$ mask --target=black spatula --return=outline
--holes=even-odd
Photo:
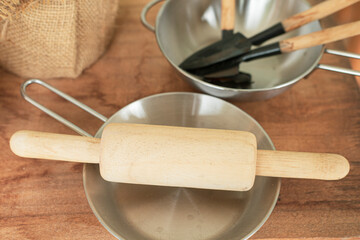
[[[189,70],[206,67],[244,54],[251,49],[251,45],[258,45],[267,40],[293,30],[313,21],[323,18],[348,6],[360,1],[360,0],[327,0],[301,13],[295,15],[278,23],[271,27],[248,39],[239,33],[234,34],[232,38],[225,38],[195,53],[183,61],[179,66],[185,70]]]
[[[236,44],[246,42],[247,38],[240,33],[234,33],[236,0],[221,0],[221,25],[222,35],[220,40],[209,46],[201,49],[196,52],[189,57],[185,62],[195,62],[205,57],[211,57],[214,53],[219,52],[225,51],[228,47]],[[251,46],[249,44],[248,49],[249,50]]]
[[[292,52],[298,50],[332,42],[355,36],[360,34],[360,21],[350,23],[341,25],[305,35],[299,36],[284,40],[249,51],[249,52],[238,57],[232,58],[222,62],[211,65],[206,67],[189,70],[190,73],[208,78],[220,78],[226,76],[223,71],[233,68],[238,68],[239,63],[254,60],[260,58]]]

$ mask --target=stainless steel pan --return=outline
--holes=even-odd
[[[96,216],[104,227],[118,239],[135,240],[153,239],[176,240],[188,240],[225,239],[230,240],[246,239],[256,232],[264,223],[272,212],[278,198],[280,187],[280,178],[256,177],[255,184],[251,191],[245,192],[234,192],[165,187],[148,186],[112,183],[104,181],[100,175],[98,165],[85,164],[83,170],[83,179],[85,192],[90,206]],[[250,131],[256,135],[259,149],[274,149],[272,142],[262,127],[251,117],[235,106],[220,99],[203,94],[187,93],[167,93],[150,96],[136,101],[124,107],[108,118],[53,87],[37,79],[25,81],[21,88],[22,96],[29,102],[65,125],[82,135],[90,136],[92,135],[30,98],[26,92],[27,85],[38,84],[45,87],[103,121],[104,123],[94,137],[100,137],[103,129],[107,124],[117,122],[126,122],[206,128],[232,129]]]
[[[223,87],[205,82],[200,78],[181,69],[177,66],[188,56],[221,38],[220,21],[220,0],[166,0],[157,15],[155,28],[146,21],[146,15],[151,7],[162,0],[153,0],[143,10],[141,16],[142,21],[146,27],[155,32],[157,42],[163,54],[179,75],[183,79],[204,92],[218,97],[249,101],[267,99],[275,96],[283,92],[317,68],[355,75],[360,75],[357,71],[319,64],[319,61],[324,53],[356,58],[360,59],[360,55],[356,54],[326,49],[322,46],[315,47],[298,51],[281,56],[277,56],[240,64],[240,71],[251,73],[254,82],[250,89],[239,89]],[[304,0],[237,0],[235,31],[240,32],[247,36],[251,36],[286,18],[309,8],[309,3]],[[312,32],[322,30],[319,22],[315,21],[281,37],[275,38],[265,44],[298,35],[302,35]]]

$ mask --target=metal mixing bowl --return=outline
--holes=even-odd
[[[177,67],[186,57],[209,44],[221,39],[220,20],[221,16],[221,0],[166,0],[157,15],[155,29],[146,20],[146,14],[150,8],[162,0],[156,0],[151,2],[144,8],[141,18],[146,27],[155,31],[157,42],[163,54],[179,75],[183,79],[202,91],[218,97],[240,100],[261,100],[273,97],[283,92],[317,68],[358,75],[359,72],[318,64],[324,50],[328,53],[351,57],[360,58],[360,55],[325,49],[322,45],[290,53],[240,64],[240,70],[251,74],[253,83],[250,89],[239,89],[223,87],[205,82],[200,78]],[[304,0],[237,0],[235,31],[242,32],[245,36],[250,37],[276,23],[309,8],[310,4]],[[266,42],[266,44],[298,35],[302,35],[321,30],[321,26],[317,20],[296,30]]]
[[[85,164],[83,172],[84,187],[88,201],[95,215],[107,230],[119,239],[134,240],[156,239],[177,240],[204,240],[208,239],[217,240],[231,240],[246,239],[256,232],[264,223],[271,213],[277,201],[280,188],[280,178],[256,177],[255,183],[252,189],[246,192],[219,191],[184,188],[151,186],[114,183],[104,181],[100,175],[98,165],[90,164]],[[242,130],[254,133],[257,138],[258,148],[274,150],[272,142],[262,127],[252,118],[234,105],[217,98],[203,94],[187,93],[167,93],[155,95],[138,100],[126,106],[114,114],[108,119],[95,111],[49,85],[39,80],[29,80],[22,85],[22,94],[25,99],[51,116],[83,135],[90,135],[83,130],[52,112],[30,98],[26,93],[26,86],[35,83],[40,84],[104,121],[103,125],[94,136],[100,137],[103,129],[107,124],[117,122],[124,122],[193,127]]]

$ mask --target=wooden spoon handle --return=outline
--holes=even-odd
[[[313,21],[321,19],[334,13],[344,8],[356,3],[360,1],[360,0],[328,0],[322,2],[315,6],[305,11],[295,15],[287,19],[282,21],[282,24],[286,32],[293,30]]]
[[[312,153],[292,152],[282,151],[258,150],[256,168],[256,175],[263,176],[281,177],[288,178],[320,179],[323,180],[337,180],[343,178],[348,174],[350,167],[349,163],[343,156],[335,154],[319,153]]]
[[[100,139],[89,137],[49,133],[22,130],[15,133],[10,140],[10,148],[15,154],[22,157],[65,161],[89,163],[99,163],[100,153]]]
[[[281,52],[290,52],[301,49],[307,48],[336,41],[352,37],[360,34],[360,21],[350,23],[341,25],[316,32],[305,35],[294,37],[289,39],[283,40],[279,42]]]
[[[235,21],[235,0],[222,0],[221,3],[221,29],[224,30],[232,30],[234,29]]]

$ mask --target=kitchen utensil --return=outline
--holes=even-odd
[[[218,42],[222,44],[213,44],[210,46],[205,48],[198,51],[189,58],[188,61],[193,61],[203,57],[210,56],[215,52],[222,51],[224,46],[230,45],[234,45],[240,42],[244,42],[247,40],[245,36],[240,33],[234,33],[235,15],[235,4],[236,0],[221,0],[221,21],[222,39]]]
[[[232,38],[234,34],[233,33],[234,29],[235,17],[235,0],[222,0],[221,3],[222,4],[221,9],[222,13],[221,14],[221,21],[222,35],[222,39],[225,40],[228,38]],[[245,38],[244,36],[241,37]]]
[[[247,89],[251,88],[251,84],[253,83],[251,80],[251,74],[243,72],[241,72],[236,68],[230,68],[230,69],[218,72],[218,73],[211,74],[207,74],[207,75],[203,77],[203,81],[214,84],[219,85],[224,87],[235,88]]]
[[[332,42],[352,37],[360,34],[360,20],[355,22],[349,23],[315,32],[302,36],[298,36],[268,45],[254,49],[240,56],[229,59],[225,61],[214,64],[209,66],[198,68],[192,68],[186,69],[190,72],[197,75],[205,75],[221,71],[226,70],[230,68],[237,67],[241,62],[245,62],[257,59],[291,52],[306,48],[314,47],[315,46]],[[217,76],[222,74],[218,72]],[[212,57],[207,58],[212,60]]]
[[[178,127],[119,123],[108,125],[104,128],[101,139],[30,131],[18,131],[11,137],[10,144],[12,150],[16,155],[24,157],[92,163],[99,163],[101,176],[107,181],[127,183],[223,190],[242,191],[247,191],[254,185],[255,174],[263,176],[304,178],[330,180],[340,179],[346,176],[349,170],[349,163],[344,157],[335,154],[274,151],[261,150],[257,151],[256,138],[251,132],[228,130],[188,128]]]
[[[300,27],[310,22],[321,19],[360,1],[360,0],[345,0],[341,1],[337,0],[328,0],[320,3],[303,12],[297,14],[278,23],[248,39],[244,37],[241,33],[236,33],[233,38],[239,38],[235,40],[231,41],[223,39],[193,54],[187,58],[180,64],[180,68],[188,70],[206,67],[244,54],[249,51],[252,45],[259,45],[272,38],[291,31]]]
[[[331,66],[318,63],[324,53],[356,58],[360,58],[360,55],[336,50],[327,49],[322,46],[314,47],[255,61],[242,63],[239,71],[250,73],[253,81],[248,89],[242,89],[216,85],[215,81],[209,82],[198,76],[185,71],[178,66],[187,56],[221,38],[220,33],[220,26],[217,20],[220,13],[220,0],[186,0],[180,1],[168,0],[163,3],[156,17],[156,29],[147,22],[145,18],[146,14],[152,6],[161,0],[149,2],[142,11],[141,18],[145,26],[155,32],[156,39],[162,53],[181,78],[200,90],[208,94],[223,98],[241,101],[251,101],[269,99],[283,92],[318,68],[355,75],[360,75],[358,71]],[[247,36],[251,36],[287,18],[310,8],[309,2],[303,0],[237,0],[235,32],[240,32]],[[318,21],[314,21],[295,30],[270,40],[269,43],[276,42],[281,40],[322,30]]]
[[[247,239],[257,231],[263,225],[270,215],[277,201],[280,189],[280,178],[256,176],[253,188],[247,192],[229,191],[219,191],[187,188],[165,187],[116,183],[106,181],[102,178],[97,164],[84,164],[83,172],[84,190],[91,209],[104,227],[117,238],[125,240],[161,239],[168,239],[170,235],[173,240],[200,240]],[[92,135],[48,109],[28,96],[26,90],[29,85],[34,88],[40,84],[103,121],[103,126],[96,132],[95,137],[101,137],[103,128],[109,124],[121,122],[192,127],[249,131],[256,135],[258,149],[275,150],[272,142],[261,126],[251,117],[235,106],[223,100],[202,94],[192,93],[168,93],[153,95],[136,101],[124,107],[108,118],[53,87],[39,80],[34,79],[25,82],[21,88],[22,95],[26,100],[65,125],[84,136],[92,136]]]

